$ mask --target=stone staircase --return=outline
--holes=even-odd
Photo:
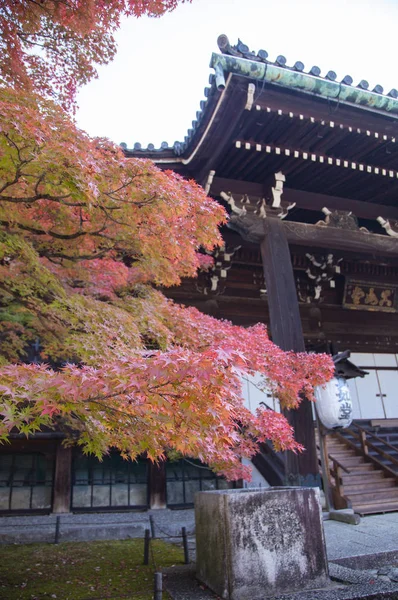
[[[358,440],[354,441],[356,433],[352,429],[343,433],[329,434],[326,439],[329,462],[329,477],[335,508],[352,508],[361,515],[398,511],[398,474],[393,472],[391,468],[378,461],[378,459],[369,455],[366,449]]]

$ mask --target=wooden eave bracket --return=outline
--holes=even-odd
[[[398,223],[397,221],[393,221],[393,225],[391,225],[390,221],[383,218],[383,217],[380,216],[376,218],[379,223],[385,230],[388,235],[392,237],[398,238]]]
[[[216,172],[214,171],[216,170],[210,170],[208,175],[204,190],[206,194],[209,194],[214,177]]]
[[[251,110],[253,105],[254,100],[255,86],[253,83],[249,83],[248,86],[247,97],[247,101],[245,106],[245,110]]]
[[[275,173],[275,185],[271,188],[272,198],[269,204],[264,197],[252,202],[248,194],[244,194],[236,202],[231,192],[220,191],[220,197],[229,204],[233,213],[239,217],[243,217],[249,213],[255,217],[264,219],[271,215],[283,219],[287,216],[289,210],[295,206],[295,202],[288,205],[282,205],[281,197],[283,193],[283,185],[286,179],[282,172]]]
[[[276,173],[275,174],[275,181],[276,179],[275,187],[272,187],[272,197],[273,195],[272,204],[272,208],[279,208],[281,204],[281,196],[283,193],[283,185],[286,180],[286,178],[281,171]]]

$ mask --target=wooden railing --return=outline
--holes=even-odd
[[[397,452],[398,448],[374,433],[365,429],[360,425],[353,423],[350,428],[345,429],[345,433],[351,437],[347,437],[338,431],[331,432],[320,428],[322,432],[317,444],[322,460],[319,461],[322,468],[324,482],[324,489],[327,496],[329,505],[337,509],[341,508],[352,507],[350,500],[345,496],[344,481],[344,474],[350,474],[355,468],[348,469],[327,450],[329,435],[324,434],[332,434],[334,438],[344,443],[345,446],[353,450],[357,456],[363,457],[366,462],[373,464],[375,468],[382,471],[385,477],[393,478],[398,485],[398,472],[382,461],[382,459],[389,461],[391,465],[398,466],[398,457],[387,450]]]
[[[328,459],[332,460],[332,468],[330,469],[328,462],[329,481],[331,485],[331,475],[334,480],[334,486],[335,494],[342,500],[347,503],[344,492],[344,486],[342,476],[342,471],[349,473],[351,472],[336,459],[332,455],[328,454]]]
[[[328,498],[328,509],[337,508],[345,508],[350,507],[350,502],[345,496],[343,478],[343,472],[349,474],[350,470],[347,468],[332,455],[327,451],[327,437],[321,433],[322,437],[322,443],[320,439],[317,443],[319,454],[323,456],[323,460],[319,459],[319,464],[322,469],[323,477],[327,479],[327,484],[324,480],[324,491]]]
[[[359,431],[355,431],[351,428],[347,428],[345,432],[351,435],[354,439],[358,440],[359,445],[347,438],[339,432],[334,432],[335,436],[347,445],[354,449],[356,453],[364,457],[366,461],[374,464],[377,468],[382,470],[387,476],[394,478],[398,483],[398,473],[369,452],[371,450],[379,454],[379,455],[393,464],[398,466],[398,459],[393,456],[389,453],[383,450],[373,443],[367,438],[370,437],[396,452],[398,449],[381,438],[372,432],[366,430],[358,424],[354,423],[352,425]]]

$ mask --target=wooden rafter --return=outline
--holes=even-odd
[[[350,170],[353,170],[378,176],[390,178],[394,180],[398,180],[398,171],[377,166],[366,164],[362,162],[357,162],[343,158],[338,158],[324,155],[297,148],[289,148],[285,146],[277,145],[270,143],[264,143],[262,144],[250,141],[243,140],[235,140],[235,149],[254,150],[257,152],[265,152],[269,154],[273,153],[278,156],[284,156],[288,158],[292,158],[325,165],[339,167]]]

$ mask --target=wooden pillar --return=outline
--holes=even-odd
[[[149,462],[149,504],[151,509],[161,509],[166,508],[166,468],[165,461],[162,461],[156,464]]]
[[[68,447],[64,447],[59,441],[56,451],[56,458],[53,491],[53,513],[67,513],[70,511],[72,476],[72,448]]]
[[[282,222],[278,217],[269,216],[263,220],[264,237],[261,243],[261,253],[265,278],[270,318],[270,327],[273,342],[286,351],[304,352],[305,350],[298,300],[289,248]],[[296,440],[307,449],[301,454],[297,455],[291,452],[286,452],[285,473],[286,485],[317,485],[319,481],[312,411],[311,403],[305,398],[297,410],[286,411],[285,415],[294,429]]]

